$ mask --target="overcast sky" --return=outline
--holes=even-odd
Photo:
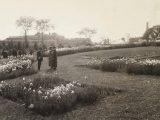
[[[84,27],[88,27],[97,29],[97,35],[93,38],[95,41],[100,39],[103,36],[113,39],[124,37],[128,34],[133,37],[136,36],[141,36],[144,32],[146,28],[146,22],[148,21],[151,26],[155,25],[160,24],[160,0],[0,0],[0,39],[3,39],[9,36],[19,35],[23,35],[22,31],[16,27],[15,22],[20,16],[31,16],[37,19],[42,18],[47,18],[51,19],[51,22],[56,26],[54,31],[66,37],[78,37],[77,33],[75,33]],[[32,33],[36,31],[31,31],[30,34],[34,34]]]

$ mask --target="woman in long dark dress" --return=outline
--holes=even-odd
[[[50,47],[49,56],[49,66],[52,68],[50,69],[56,70],[57,68],[57,56],[56,47]]]

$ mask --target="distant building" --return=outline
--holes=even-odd
[[[44,44],[47,46],[51,46],[49,45],[53,44],[57,47],[72,47],[85,45],[89,45],[93,44],[91,40],[86,38],[76,38],[68,39],[61,35],[56,34],[58,33],[53,33],[51,34],[46,34],[43,36],[44,40]],[[34,43],[38,42],[36,43],[41,44],[41,35],[42,34],[38,33],[34,35],[28,35],[27,38],[28,41],[30,46],[33,46],[34,44]],[[13,42],[13,44],[17,44],[19,42],[24,42],[24,38],[25,40],[24,36],[11,36],[7,38],[6,37],[5,41]]]
[[[129,39],[129,43],[138,43],[143,42],[142,38],[140,37],[132,37],[130,38]]]

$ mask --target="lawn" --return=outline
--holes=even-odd
[[[159,94],[160,88],[160,77],[153,76],[137,75],[129,75],[125,73],[101,72],[103,71],[88,69],[89,68],[79,67],[79,66],[84,64],[89,61],[89,57],[102,57],[125,56],[131,56],[140,55],[144,56],[149,55],[149,56],[154,55],[160,55],[159,50],[160,48],[156,47],[144,47],[142,48],[136,48],[122,49],[108,50],[89,52],[59,57],[58,60],[58,66],[57,75],[62,78],[69,81],[75,81],[79,82],[83,84],[92,85],[114,88],[123,90],[123,92],[118,94],[114,95],[107,96],[97,102],[93,104],[81,107],[77,106],[77,108],[70,111],[66,113],[58,115],[52,115],[48,117],[44,117],[34,113],[25,108],[23,105],[4,99],[0,97],[0,119],[11,120],[28,120],[32,119],[37,120],[53,120],[51,119],[60,120],[64,119],[67,120],[84,120],[82,119],[91,120],[103,119],[112,120],[142,120],[146,119],[151,120],[160,120],[160,92]],[[42,68],[40,72],[32,76],[32,77],[40,75],[45,74],[48,69],[48,61],[46,57],[42,64]],[[6,81],[11,83],[18,82],[23,78],[18,78],[16,79]],[[56,72],[51,73],[46,73],[51,75]]]
[[[94,52],[84,54],[87,56],[94,57],[105,57],[106,59],[106,57],[110,58],[108,57],[121,56],[127,57],[142,56],[149,56],[160,55],[160,47],[140,47],[136,48],[132,48],[120,49],[106,50]]]

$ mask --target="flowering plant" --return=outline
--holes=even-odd
[[[33,61],[33,55],[24,55],[17,58],[13,58],[15,57],[10,56],[7,61],[1,63],[0,66],[0,73],[7,73],[20,69],[26,69],[31,68]]]
[[[74,82],[69,82],[63,81],[63,80],[56,77],[47,77],[42,76],[40,77],[35,79],[35,77],[33,80],[24,78],[21,82],[17,84],[13,84],[5,82],[4,81],[0,82],[0,95],[4,97],[15,101],[19,101],[23,104],[29,109],[33,110],[43,115],[48,115],[52,112],[61,113],[61,112],[65,112],[72,108],[72,107],[78,103],[91,103],[97,100],[98,93],[97,95],[97,92],[101,89],[96,89],[96,87],[88,87],[85,85],[81,85],[80,83],[73,81]],[[101,93],[105,93],[103,92],[98,92]]]
[[[91,68],[98,69],[100,69],[104,71],[111,71],[109,72],[121,71],[129,73],[139,74],[156,75],[160,75],[160,60],[156,59],[140,59],[136,58],[122,57],[123,58],[113,59],[105,59],[107,58],[96,59],[94,58],[85,65]]]

